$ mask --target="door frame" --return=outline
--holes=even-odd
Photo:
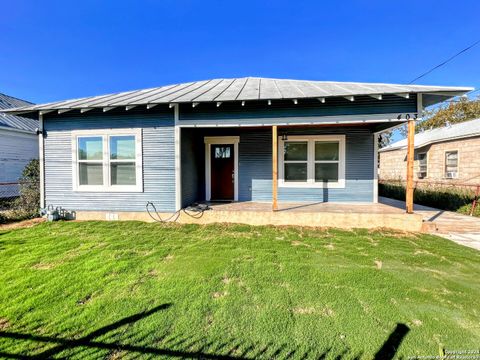
[[[239,153],[238,153],[240,137],[238,136],[215,136],[211,137],[204,137],[205,149],[205,189],[206,201],[211,201],[211,144],[221,144],[234,145],[234,201],[238,201],[238,163]]]

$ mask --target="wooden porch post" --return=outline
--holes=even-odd
[[[275,124],[272,128],[272,211],[276,211],[278,208],[277,200],[278,186],[278,152],[277,145],[278,141],[277,132],[277,127]]]
[[[415,120],[412,118],[408,120],[408,134],[407,157],[407,167],[406,190],[406,212],[410,214],[413,213],[413,197],[414,189],[413,184],[414,162],[414,146],[415,124]]]

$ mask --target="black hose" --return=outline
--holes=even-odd
[[[191,217],[195,219],[200,219],[203,215],[205,211],[212,209],[208,205],[204,204],[194,204],[185,208],[179,210],[174,213],[166,219],[162,219],[155,206],[153,202],[147,201],[146,208],[147,212],[152,219],[156,222],[164,223],[172,221],[177,221],[180,215],[180,211]],[[157,218],[153,216],[149,208],[152,207],[155,214]]]

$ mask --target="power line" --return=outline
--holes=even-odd
[[[460,51],[448,59],[434,67],[414,79],[407,84],[411,84],[423,77],[429,74],[435,70],[443,66],[458,56],[474,47],[475,46],[480,43],[480,39],[469,46]]]

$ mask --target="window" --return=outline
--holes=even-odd
[[[215,147],[215,157],[216,159],[221,158],[230,158],[230,147]]]
[[[445,154],[445,178],[457,178],[458,176],[458,151],[446,151]]]
[[[345,187],[345,136],[288,136],[288,140],[279,139],[279,159],[280,163],[279,168],[279,185],[286,187]]]
[[[72,133],[72,142],[74,158],[73,165],[73,186],[75,191],[117,191],[142,192],[142,164],[141,141],[141,130],[135,130],[100,130],[76,131]]]
[[[417,157],[418,161],[418,178],[422,179],[427,177],[427,153],[419,153]]]

